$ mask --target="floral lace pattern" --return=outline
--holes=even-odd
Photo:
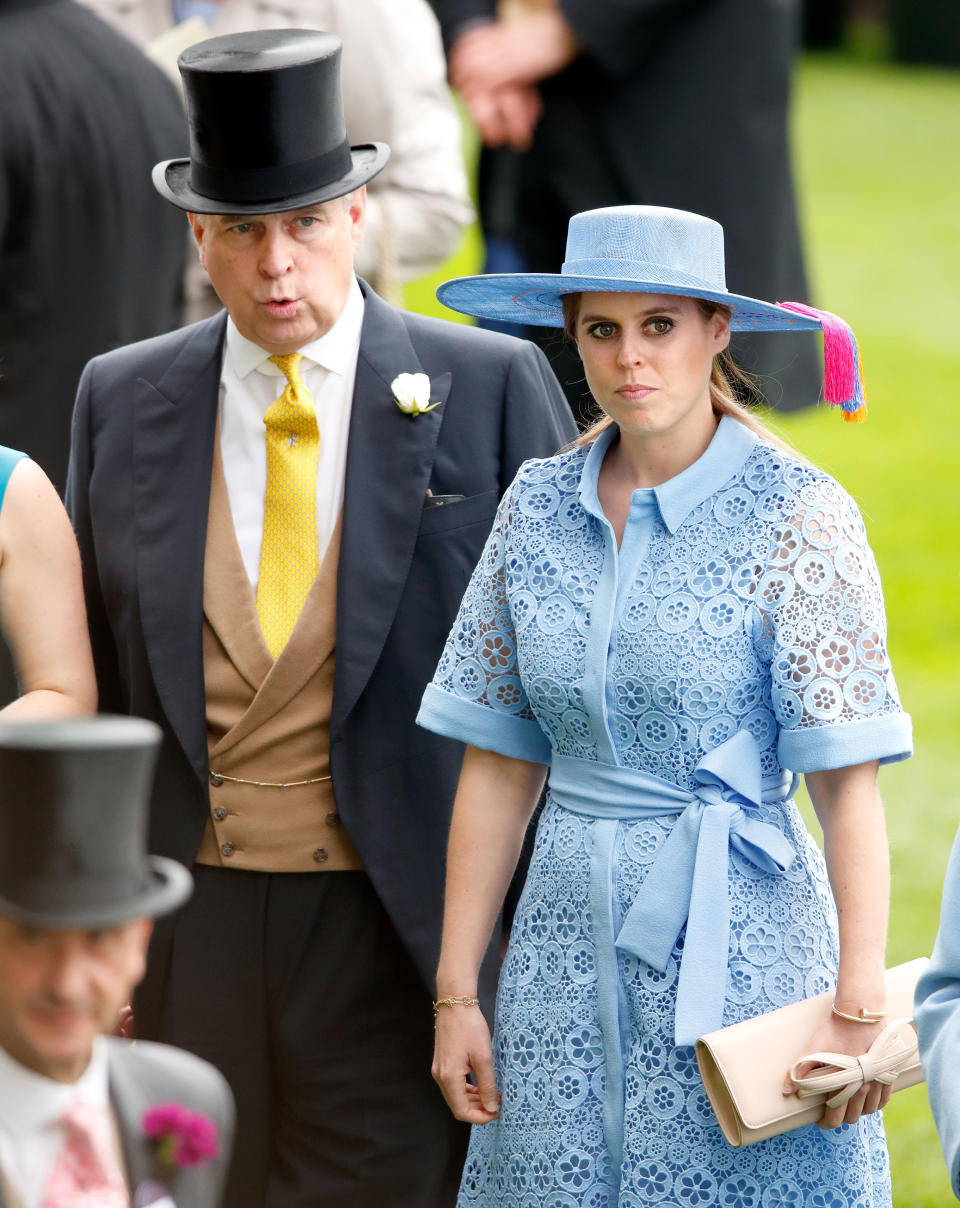
[[[616,554],[603,523],[580,495],[586,449],[525,465],[505,498],[433,683],[455,709],[465,703],[509,726],[535,720],[556,753],[636,767],[689,789],[702,755],[745,728],[757,739],[765,775],[780,772],[784,733],[810,769],[819,766],[817,743],[853,722],[857,734],[901,711],[885,648],[883,607],[877,572],[856,506],[827,475],[762,443],[753,443],[725,480],[670,527],[654,506]],[[621,1168],[613,1170],[605,1139],[605,1050],[597,1012],[598,974],[590,902],[591,822],[548,799],[500,982],[494,1052],[502,1103],[498,1122],[474,1129],[461,1191],[460,1208],[646,1208],[650,1206],[749,1208],[880,1208],[891,1203],[887,1157],[879,1116],[825,1134],[814,1126],[736,1151],[723,1138],[701,1086],[692,1049],[673,1044],[677,973],[684,938],[681,934],[664,973],[618,952],[624,1088],[624,1147]],[[838,954],[835,912],[822,858],[791,802],[761,805],[757,816],[786,832],[798,855],[788,872],[773,878],[732,852],[728,872],[731,920],[724,1023],[740,1020],[821,991],[835,982]],[[620,821],[615,845],[614,934],[675,818]]]
[[[620,974],[630,1038],[625,1050],[625,1147],[620,1175],[610,1169],[604,1136],[603,1042],[596,1021],[597,981],[589,907],[589,822],[549,802],[540,821],[531,872],[518,908],[498,995],[494,1056],[502,1103],[498,1123],[473,1129],[459,1208],[668,1208],[877,1208],[891,1204],[887,1154],[879,1115],[829,1133],[812,1126],[737,1151],[723,1138],[700,1082],[693,1049],[673,1045],[673,1016],[681,940],[663,975],[633,958],[620,956]],[[729,880],[733,921],[725,1024],[760,1013],[834,984],[837,956],[835,918],[822,860],[793,806],[764,806],[763,820],[780,822],[801,856],[784,878],[759,878],[744,862],[732,863]],[[622,824],[617,851],[617,910],[622,918],[670,826],[667,819]]]
[[[643,561],[625,593],[610,636],[606,702],[617,760],[688,787],[698,759],[742,728],[750,729],[763,751],[763,771],[780,771],[777,743],[781,730],[811,731],[901,712],[886,649],[882,592],[860,514],[842,488],[820,471],[761,443],[724,489],[696,506],[674,534],[656,517]],[[604,537],[600,524],[584,509],[577,494],[585,450],[525,465],[506,497],[435,675],[434,685],[451,695],[520,718],[534,718],[559,754],[598,759],[597,718],[589,716],[583,697],[588,632],[604,562]]]

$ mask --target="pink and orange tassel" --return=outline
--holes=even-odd
[[[828,404],[841,407],[845,422],[858,423],[866,419],[867,407],[863,385],[862,370],[856,338],[850,326],[836,314],[796,302],[780,302],[780,306],[816,320],[822,326],[824,337],[824,375],[822,397]]]

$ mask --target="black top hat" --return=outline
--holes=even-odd
[[[380,142],[350,147],[343,116],[339,67],[342,41],[335,35],[317,31],[286,29],[248,32],[211,38],[186,49],[179,57],[189,121],[191,158],[161,162],[154,167],[152,181],[160,194],[182,208],[199,213],[264,213],[297,209],[345,195],[374,177],[389,160],[389,148]]]
[[[146,856],[147,813],[153,772],[162,731],[150,721],[123,717],[93,717],[81,719],[0,724],[0,913],[43,928],[95,928],[111,926],[140,915],[156,916],[174,909],[190,895],[192,883],[189,871],[171,859]]]

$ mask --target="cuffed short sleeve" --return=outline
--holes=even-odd
[[[518,672],[516,636],[507,594],[506,553],[517,484],[512,485],[504,497],[482,555],[469,584],[431,684],[426,689],[416,722],[432,731],[515,758],[550,763],[550,744],[534,716]]]
[[[820,475],[799,489],[795,508],[774,527],[766,570],[757,587],[761,640],[770,661],[772,703],[779,726],[778,755],[781,765],[797,772],[824,770],[872,760],[887,763],[905,759],[912,753],[911,720],[902,711],[886,647],[886,624],[879,576],[858,508],[833,480]]]

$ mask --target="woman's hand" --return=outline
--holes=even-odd
[[[864,1054],[882,1029],[886,1021],[868,1025],[846,1021],[832,1014],[830,1019],[821,1026],[798,1054],[798,1058],[814,1052],[832,1052],[854,1056]],[[873,1113],[887,1104],[891,1094],[891,1087],[878,1082],[870,1082],[864,1084],[846,1103],[834,1108],[826,1106],[818,1123],[820,1128],[831,1129],[845,1123],[852,1124],[862,1115]],[[827,1068],[810,1061],[799,1067],[797,1074],[802,1078],[815,1070]],[[785,1095],[797,1093],[787,1070],[783,1091]]]
[[[452,1112],[457,1119],[473,1124],[484,1124],[498,1118],[500,1098],[494,1075],[490,1033],[479,1007],[458,1005],[440,1007],[437,1016],[434,1059],[431,1072]],[[467,1080],[471,1073],[475,1076],[476,1086]]]

